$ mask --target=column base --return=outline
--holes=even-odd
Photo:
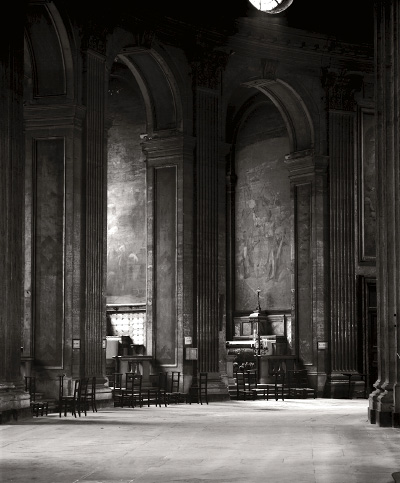
[[[392,427],[395,428],[400,428],[400,413],[392,413]]]
[[[384,412],[377,410],[376,411],[376,424],[380,427],[392,427],[393,422],[392,421],[392,412]]]
[[[351,396],[350,385],[347,377],[342,374],[336,373],[338,374],[332,374],[328,376],[326,384],[324,393],[324,397],[340,399],[349,399]]]
[[[0,424],[7,422],[15,421],[21,418],[27,418],[32,417],[30,406],[30,395],[21,388],[16,386],[11,383],[7,383],[5,384],[0,384]]]
[[[368,408],[368,420],[370,423],[371,424],[376,424],[376,409],[374,409]]]
[[[208,401],[219,401],[230,400],[229,390],[227,385],[223,382],[219,373],[209,373],[208,378]]]

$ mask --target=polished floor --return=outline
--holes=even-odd
[[[61,418],[55,414],[0,426],[0,482],[72,483],[117,482],[166,483],[175,482],[196,483],[207,482],[230,483],[394,483],[393,473],[400,471],[400,429],[380,428],[367,422],[367,400],[306,399],[279,401],[239,401],[213,402],[208,405],[186,404],[171,405],[167,407],[119,408],[102,409],[76,419],[71,415]]]

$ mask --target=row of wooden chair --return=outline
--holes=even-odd
[[[262,384],[258,383],[258,375],[256,370],[250,370],[235,373],[237,395],[237,399],[250,399],[254,400],[258,398],[262,398],[268,400],[270,397],[276,400],[288,398],[305,398],[311,396],[315,398],[317,394],[315,389],[309,386],[306,369],[290,370],[285,371],[281,369],[274,372],[273,377],[274,382]]]
[[[79,378],[74,381],[74,387],[71,395],[64,394],[63,379],[64,376],[60,376],[59,412],[60,418],[63,412],[66,417],[69,411],[75,418],[77,414],[81,417],[81,413],[87,416],[87,411],[91,408],[93,412],[97,412],[96,397],[96,377],[88,378]]]
[[[177,371],[173,371],[170,376],[165,372],[160,372],[157,377],[157,382],[148,387],[143,384],[143,375],[135,373],[126,373],[125,376],[121,373],[113,373],[113,387],[112,392],[115,407],[122,407],[127,406],[133,408],[137,406],[141,407],[144,405],[150,406],[152,404],[161,407],[163,404],[166,408],[170,403],[176,403],[185,402],[190,404],[194,401],[208,404],[208,373],[200,373],[197,381],[192,386],[189,392],[185,393],[180,390],[181,373]]]
[[[47,399],[43,399],[41,395],[37,393],[36,386],[36,376],[25,376],[25,391],[30,393],[30,404],[31,410],[34,416],[44,415],[48,415],[49,405],[53,403],[58,407],[60,418],[63,412],[66,417],[69,411],[76,417],[77,412],[80,417],[82,413],[87,414],[87,410],[91,408],[93,412],[97,412],[96,399],[96,377],[88,378],[79,378],[75,380],[73,390],[71,395],[64,394],[64,379],[65,375],[59,375],[59,392],[58,401],[50,401]]]

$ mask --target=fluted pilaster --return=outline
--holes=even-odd
[[[346,394],[346,377],[341,373],[358,373],[357,361],[358,357],[356,313],[355,243],[355,198],[354,194],[355,110],[354,94],[359,86],[359,78],[352,76],[348,76],[344,73],[328,72],[326,79],[326,83],[329,112],[329,125],[330,141],[329,145],[330,161],[329,177],[330,183],[330,210],[331,310],[331,396],[341,396]]]
[[[376,42],[375,70],[376,76],[375,107],[377,123],[376,138],[377,206],[377,279],[378,301],[378,379],[375,384],[376,389],[369,397],[369,421],[382,426],[400,426],[400,346],[399,315],[398,310],[400,302],[400,259],[398,252],[400,237],[400,219],[399,172],[400,168],[399,151],[400,140],[399,107],[400,82],[399,77],[399,61],[400,9],[397,1],[376,2]]]
[[[22,408],[29,407],[29,397],[24,393],[20,372],[21,332],[23,283],[22,279],[23,267],[23,209],[24,191],[23,174],[24,170],[23,157],[23,120],[22,97],[23,61],[23,34],[24,22],[23,7],[17,13],[11,5],[7,15],[7,36],[1,36],[0,63],[0,215],[0,271],[1,275],[0,288],[1,299],[0,318],[0,421],[8,418],[7,414]]]
[[[90,375],[104,375],[104,364],[105,360],[103,342],[106,333],[105,318],[105,299],[104,295],[105,281],[106,201],[106,170],[104,117],[105,101],[105,57],[89,48],[86,53],[85,102],[87,110],[85,135],[86,157],[85,188],[86,211],[85,216],[85,264],[86,270],[84,338],[85,344],[85,374]]]

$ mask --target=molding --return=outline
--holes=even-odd
[[[75,126],[82,127],[86,112],[86,107],[73,105],[52,105],[48,106],[25,106],[24,110],[25,130],[31,130],[45,128],[55,128]]]

